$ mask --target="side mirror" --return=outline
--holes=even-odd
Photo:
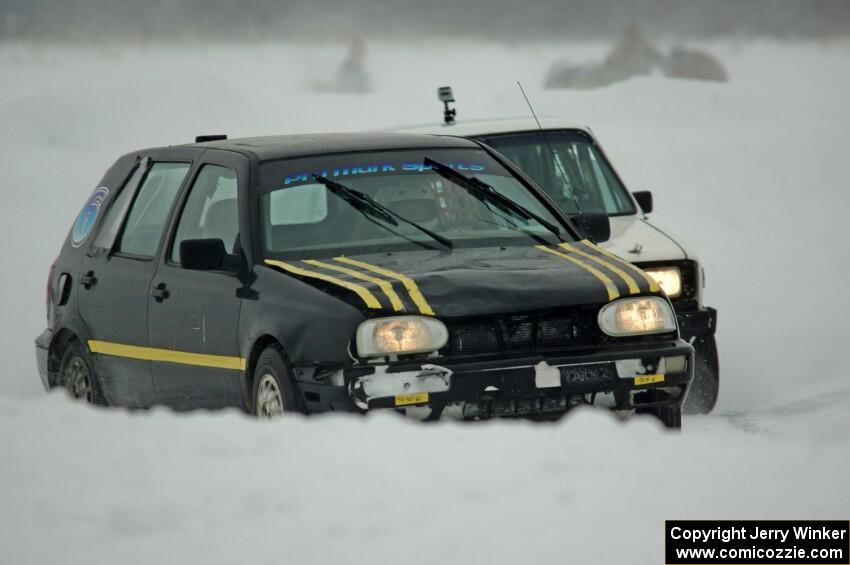
[[[585,235],[591,239],[595,243],[601,243],[609,240],[611,234],[610,219],[606,213],[596,212],[585,212],[581,215],[570,216],[574,223],[582,230],[586,232]]]
[[[653,199],[651,191],[639,191],[637,192],[633,192],[633,195],[642,210],[644,214],[650,214],[653,210]]]
[[[188,269],[201,270],[234,270],[238,262],[234,256],[228,254],[221,239],[192,239],[181,241],[180,246],[180,254],[181,266]]]

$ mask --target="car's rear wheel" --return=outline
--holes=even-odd
[[[714,336],[698,338],[694,343],[695,357],[694,377],[683,405],[684,413],[693,414],[707,414],[711,412],[716,404],[719,394],[719,370],[718,353]]]
[[[106,403],[100,388],[99,380],[88,352],[79,341],[75,340],[68,345],[63,355],[59,371],[59,384],[64,387],[72,398],[84,401],[91,404],[100,405],[105,405]]]
[[[299,399],[296,387],[292,379],[288,364],[279,346],[269,346],[259,356],[254,372],[253,385],[253,403],[254,413],[257,417],[267,419],[277,418],[289,413],[301,411]]]

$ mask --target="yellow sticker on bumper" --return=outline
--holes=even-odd
[[[634,385],[637,386],[652,384],[662,382],[664,382],[665,378],[664,374],[652,374],[650,375],[646,375],[636,376],[634,379]]]
[[[429,399],[429,393],[425,392],[421,392],[419,393],[401,394],[395,396],[395,406],[403,406],[427,403]]]

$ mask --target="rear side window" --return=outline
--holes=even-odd
[[[215,165],[206,165],[201,170],[193,184],[179,222],[171,253],[171,261],[180,264],[180,245],[182,241],[194,239],[221,239],[228,253],[234,253],[236,249],[238,232],[237,179],[235,171],[226,167]]]
[[[156,255],[157,249],[174,200],[190,167],[189,163],[155,163],[150,169],[130,210],[118,248],[121,253],[151,258]]]

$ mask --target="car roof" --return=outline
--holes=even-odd
[[[452,125],[438,124],[399,127],[395,131],[415,133],[425,133],[448,136],[472,137],[492,134],[516,132],[535,131],[541,128],[549,130],[560,129],[578,130],[591,134],[589,126],[582,126],[557,117],[540,117],[540,127],[533,117],[507,117],[509,118],[461,120]]]
[[[283,135],[240,138],[188,144],[189,147],[206,148],[234,151],[255,156],[261,161],[329,154],[368,151],[415,149],[457,148],[478,148],[477,144],[466,139],[413,133],[380,132],[382,133],[339,133]]]

